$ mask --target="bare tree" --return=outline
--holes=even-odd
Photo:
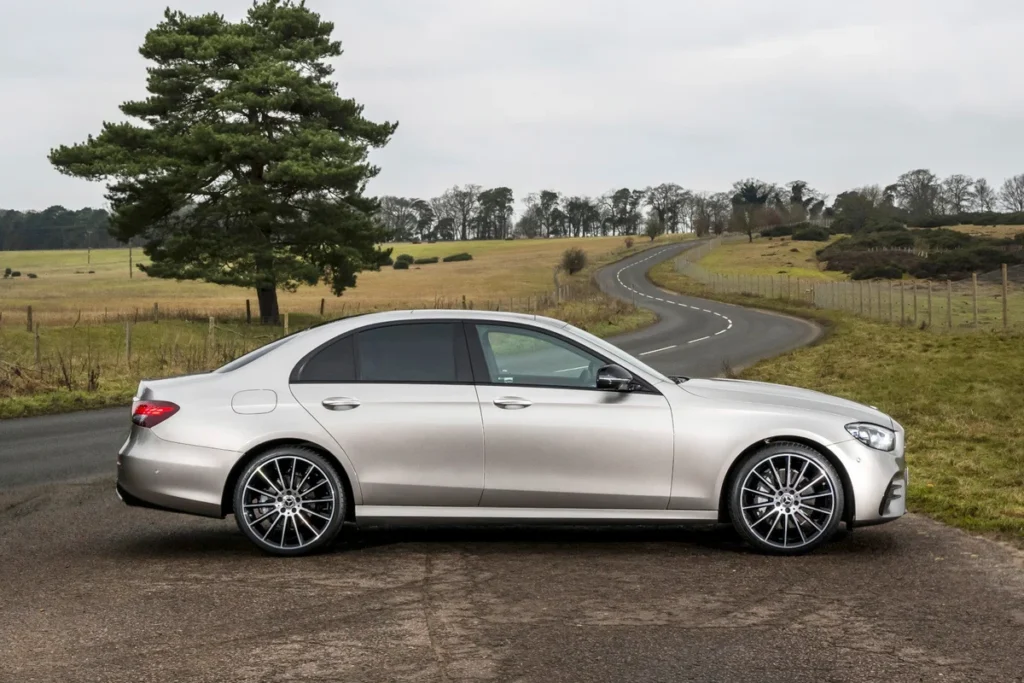
[[[928,169],[918,169],[902,174],[898,179],[896,184],[892,188],[899,206],[909,212],[912,217],[923,217],[936,214],[941,198],[941,189],[938,177]]]
[[[1019,174],[1005,180],[999,192],[999,197],[1005,209],[1014,212],[1024,212],[1024,174]]]
[[[454,210],[456,233],[461,240],[468,240],[470,232],[479,212],[479,199],[481,186],[470,184],[463,187],[456,186],[450,189],[446,194],[450,193]]]
[[[673,233],[678,232],[681,222],[685,215],[685,210],[690,200],[691,193],[673,182],[646,189],[646,202],[658,219],[663,229]]]
[[[945,210],[952,214],[960,214],[969,211],[973,208],[976,198],[974,189],[975,183],[974,179],[964,174],[953,174],[943,181],[941,187],[941,194]]]
[[[420,216],[414,204],[418,201],[402,197],[386,196],[380,199],[380,209],[376,218],[387,232],[388,239],[396,241],[404,241],[410,239],[415,232]]]
[[[977,178],[974,184],[974,192],[977,206],[979,210],[988,212],[995,211],[997,196],[994,190],[985,178]]]

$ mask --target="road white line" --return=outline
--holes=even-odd
[[[647,352],[643,352],[638,354],[640,357],[645,356],[673,349],[677,347],[676,345],[669,346],[653,350]]]
[[[691,340],[687,342],[687,344],[691,344],[706,340],[711,338],[710,336],[706,336],[698,339]]]

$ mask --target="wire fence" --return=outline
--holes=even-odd
[[[699,260],[724,244],[746,237],[729,236],[714,239],[677,257],[674,270],[703,284],[715,293],[740,294],[775,299],[801,301],[820,309],[844,311],[869,318],[899,325],[914,325],[935,329],[959,330],[1007,329],[1024,325],[1024,287],[1005,265],[998,271],[980,274],[975,272],[970,279],[933,281],[912,279],[892,280],[862,280],[856,281],[793,277],[787,274],[765,275],[715,272],[700,265]]]

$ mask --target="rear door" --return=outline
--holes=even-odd
[[[351,460],[356,471],[365,505],[432,506],[477,506],[483,489],[483,434],[481,416],[473,383],[463,326],[460,322],[432,321],[380,325],[350,333],[318,349],[301,361],[292,374],[291,392],[307,411],[331,434]]]
[[[559,335],[528,326],[493,323],[466,324],[485,433],[485,485],[481,506],[502,507],[615,509],[666,509],[670,498],[673,460],[673,419],[667,399],[652,388],[640,385],[631,392],[604,391],[596,389],[596,371],[609,360]]]

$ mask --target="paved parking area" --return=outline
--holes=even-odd
[[[122,507],[106,480],[18,489],[0,493],[0,681],[640,681],[1020,681],[1024,673],[1024,554],[916,517],[844,536],[813,556],[775,559],[749,553],[728,530],[663,528],[468,528],[369,530],[352,533],[330,553],[312,558],[278,559],[259,555],[228,521],[206,520]]]

